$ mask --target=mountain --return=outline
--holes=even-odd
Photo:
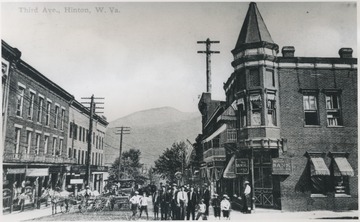
[[[192,113],[182,112],[171,107],[161,107],[137,112],[110,122],[105,135],[104,162],[106,164],[111,164],[119,155],[120,135],[114,134],[120,130],[114,128],[122,126],[130,127],[130,134],[123,135],[123,141],[122,150],[123,152],[132,148],[139,149],[141,152],[141,162],[148,166],[154,165],[154,161],[163,153],[166,148],[170,148],[173,143],[176,142],[190,140],[192,143],[200,132],[201,133],[201,114],[196,112]]]

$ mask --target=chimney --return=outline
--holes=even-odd
[[[352,48],[341,48],[339,51],[340,58],[352,58],[352,54],[353,52]]]
[[[284,46],[282,49],[283,58],[284,57],[294,57],[294,54],[295,50],[294,46]]]

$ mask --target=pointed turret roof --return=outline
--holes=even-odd
[[[256,4],[257,3],[251,2],[248,10],[238,38],[238,40],[236,44],[235,49],[240,48],[245,44],[261,42],[266,42],[274,44],[274,43],[269,32],[259,11]]]

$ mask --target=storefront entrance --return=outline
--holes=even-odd
[[[271,151],[265,150],[267,151],[254,151],[254,187],[255,191],[254,194],[255,200],[255,204],[257,207],[272,208],[276,208],[274,199],[274,180],[272,174],[272,167],[271,160],[272,158]]]

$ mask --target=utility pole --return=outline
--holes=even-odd
[[[120,179],[121,167],[121,163],[122,147],[123,135],[130,134],[130,127],[126,127],[122,126],[120,127],[116,127],[117,130],[118,128],[118,132],[114,133],[117,135],[120,135],[120,141],[119,158],[119,165],[118,169],[119,171],[118,176],[118,180]]]
[[[217,51],[211,51],[210,48],[211,44],[214,43],[220,43],[220,41],[210,41],[210,40],[208,37],[206,41],[197,41],[198,44],[206,44],[206,51],[198,51],[198,53],[205,53],[206,55],[206,68],[207,86],[207,93],[211,93],[211,54],[217,53],[217,54],[221,52]]]
[[[96,109],[104,109],[104,107],[96,107],[96,104],[105,104],[102,102],[96,102],[93,100],[98,99],[106,99],[104,98],[97,98],[93,95],[90,97],[83,97],[80,99],[90,99],[90,102],[82,102],[82,104],[88,104],[90,105],[89,110],[90,108],[89,121],[89,128],[87,138],[88,138],[87,143],[88,141],[88,151],[86,159],[86,168],[85,183],[86,185],[90,185],[91,179],[91,168],[90,166],[91,162],[92,142],[93,122],[94,114],[100,113],[104,113],[102,112],[96,112]]]

